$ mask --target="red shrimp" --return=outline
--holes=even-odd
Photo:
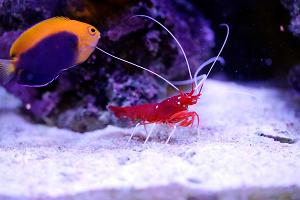
[[[105,54],[114,58],[142,69],[151,73],[160,78],[166,82],[171,86],[177,90],[180,94],[168,98],[164,100],[159,103],[153,103],[131,106],[121,107],[110,105],[108,107],[114,114],[117,118],[126,118],[138,123],[133,130],[130,137],[128,141],[129,142],[133,136],[135,130],[140,124],[144,125],[145,130],[148,134],[144,144],[148,141],[154,127],[158,123],[170,125],[173,125],[174,127],[166,142],[167,144],[175,131],[177,126],[187,127],[193,124],[196,118],[198,129],[198,135],[199,133],[199,126],[200,120],[199,116],[196,112],[192,111],[188,111],[189,106],[196,104],[201,95],[201,92],[204,82],[210,73],[214,65],[218,61],[220,61],[219,57],[226,43],[229,33],[229,27],[225,24],[227,30],[227,34],[225,40],[221,49],[216,57],[210,59],[201,65],[196,72],[193,79],[191,72],[188,60],[184,51],[181,45],[174,35],[164,26],[156,20],[148,16],[142,15],[137,15],[133,17],[142,17],[147,18],[155,22],[165,29],[173,38],[178,45],[185,59],[190,77],[190,80],[180,81],[177,83],[182,84],[188,84],[192,83],[192,90],[188,93],[183,93],[172,83],[160,75],[146,68],[139,65],[113,55],[109,53],[98,47],[95,47]],[[202,75],[198,77],[197,75],[203,68],[213,61],[213,63],[209,70],[207,74]],[[145,125],[153,123],[153,125],[150,132],[148,133]],[[198,79],[202,79],[200,83],[197,83]],[[196,89],[197,93],[198,94],[194,94]],[[201,86],[199,90],[197,89]]]
[[[196,117],[197,121],[197,125],[199,126],[199,115],[195,112],[189,112],[188,107],[197,103],[198,100],[201,95],[201,88],[198,94],[194,94],[195,90],[194,83],[191,92],[187,93],[180,92],[180,94],[168,98],[164,100],[159,103],[153,103],[137,105],[133,106],[119,107],[111,105],[107,107],[113,112],[116,117],[121,118],[125,118],[129,119],[134,122],[139,122],[143,124],[156,123],[162,123],[170,125],[180,123],[177,125],[185,127],[192,125]]]
[[[129,143],[132,138],[136,128],[141,124],[143,124],[146,132],[147,133],[147,137],[144,143],[145,144],[148,140],[153,130],[154,126],[152,126],[151,131],[148,133],[145,125],[153,123],[155,124],[160,123],[174,126],[173,130],[166,141],[167,144],[176,129],[176,124],[183,127],[187,127],[194,124],[194,120],[197,119],[197,127],[199,127],[200,120],[199,116],[196,112],[192,111],[188,111],[188,107],[197,103],[198,100],[201,95],[201,92],[203,84],[202,84],[199,93],[194,95],[195,87],[193,83],[191,92],[187,93],[180,92],[180,94],[168,98],[164,100],[159,103],[154,103],[144,104],[132,106],[120,107],[109,105],[108,108],[113,112],[116,117],[121,118],[125,118],[129,119],[134,122],[138,122],[131,134],[131,135],[128,141]]]

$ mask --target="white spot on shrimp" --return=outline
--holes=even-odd
[[[155,108],[158,109],[158,105],[157,104]]]
[[[181,99],[180,95],[178,98],[179,99]]]
[[[178,105],[180,105],[180,102],[177,102]]]

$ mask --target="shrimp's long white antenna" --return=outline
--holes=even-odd
[[[222,53],[223,50],[226,44],[230,33],[230,29],[228,25],[226,24],[220,24],[220,26],[225,26],[227,30],[225,39],[224,40],[224,41],[220,50],[218,53],[219,54],[215,57],[217,57],[216,59],[212,65],[208,73],[207,74],[208,77],[213,67],[218,59],[217,58],[219,58],[221,53]]]
[[[134,63],[118,57],[109,53],[102,49],[96,46],[95,48],[107,55],[114,58],[129,64],[137,67],[144,70],[149,72],[160,78],[166,82],[171,86],[178,91],[180,91],[179,88],[178,88],[173,84],[165,78],[162,76],[156,73],[151,70]]]
[[[194,81],[197,87],[196,86],[197,92],[199,89],[199,85],[200,87],[205,80],[206,80],[212,69],[215,63],[218,61],[223,65],[225,64],[225,61],[220,55],[228,39],[229,33],[230,32],[229,27],[227,24],[221,24],[221,26],[225,26],[227,29],[227,33],[222,46],[217,56],[209,59],[199,66],[194,75]],[[211,63],[214,61],[208,73],[207,74],[203,74],[199,76],[198,75],[199,72],[205,67]],[[231,91],[227,90],[229,91],[222,91],[225,92],[232,93],[251,97],[257,99],[257,97],[246,92],[237,92]],[[173,81],[172,83],[176,85],[183,85],[190,84],[191,82],[191,80],[187,80],[183,81]],[[198,84],[196,83],[200,80],[201,80]]]
[[[139,17],[143,17],[151,20],[155,22],[167,31],[172,37],[178,45],[183,55],[188,69],[189,75],[191,80],[193,79],[190,67],[189,62],[187,58],[186,54],[182,46],[178,40],[171,31],[167,28],[161,23],[155,19],[149,16],[145,15],[135,15],[129,18]]]
[[[196,71],[194,78],[196,84],[196,88],[195,88],[198,92],[198,89],[207,78],[211,72],[215,64],[220,56],[220,55],[222,52],[227,42],[229,36],[230,30],[229,26],[226,24],[220,24],[220,26],[225,26],[227,30],[226,36],[224,40],[223,44],[220,50],[217,55],[215,60],[209,70],[208,73],[207,73],[205,78],[204,78],[197,84],[196,78],[198,73],[199,73],[201,69]]]
[[[198,76],[198,73],[205,67],[212,63],[216,60],[220,62],[221,65],[224,65],[225,64],[225,60],[221,57],[213,57],[207,60],[199,66],[197,70],[194,75],[194,79],[191,80],[189,79],[181,81],[172,81],[173,84],[178,86],[187,85],[188,85],[194,82],[195,81],[196,85],[198,81],[203,79],[205,75],[206,74]]]

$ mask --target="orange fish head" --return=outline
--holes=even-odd
[[[67,25],[69,26],[67,27],[66,28],[77,35],[79,39],[79,48],[95,47],[97,45],[101,35],[99,30],[98,30],[93,26],[89,24],[82,22],[74,20],[70,20]]]
[[[101,36],[100,31],[97,30],[94,26],[90,25],[87,24],[86,31],[85,29],[85,34],[84,34],[81,36],[82,44],[87,46],[94,47],[97,45],[99,40]]]
[[[78,48],[79,53],[76,65],[77,64],[84,62],[93,52],[98,43],[101,36],[100,31],[99,31],[93,26],[89,24],[83,23],[81,22],[76,28],[76,32],[79,38],[79,41]]]

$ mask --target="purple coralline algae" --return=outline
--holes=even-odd
[[[134,14],[146,14],[160,21],[172,31],[182,44],[194,70],[210,55],[210,51],[214,44],[214,34],[209,25],[208,21],[186,1],[160,1],[156,0],[142,1],[130,1],[122,0],[114,2],[106,1],[97,2],[86,0],[50,1],[26,1],[26,6],[21,4],[0,2],[1,10],[5,7],[10,9],[11,15],[7,10],[0,13],[0,22],[7,22],[0,27],[0,39],[1,45],[0,58],[7,58],[10,46],[20,33],[33,24],[49,17],[61,15],[87,22],[96,26],[101,32],[102,36],[99,46],[108,51],[123,58],[147,67],[171,80],[178,80],[187,79],[188,75],[183,56],[178,49],[174,40],[159,26],[148,20],[138,18],[130,19]],[[20,99],[23,103],[23,109],[24,113],[30,114],[35,121],[82,132],[103,128],[109,124],[121,125],[106,108],[109,103],[119,106],[153,102],[163,97],[167,94],[166,84],[152,75],[134,67],[111,58],[96,50],[91,57],[84,63],[65,72],[56,80],[46,87],[38,88],[31,88],[18,85],[12,82],[5,86],[6,90]]]
[[[293,35],[299,39],[300,37],[300,0],[281,0],[281,1],[284,6],[289,12],[291,18],[289,26],[289,30]],[[288,77],[289,82],[293,87],[296,91],[300,92],[300,68],[299,64],[289,70]],[[299,58],[298,60],[298,64],[300,62]]]
[[[299,92],[300,92],[300,65],[298,65],[296,66],[289,71],[289,75],[288,76],[290,84],[294,87],[293,88]]]
[[[300,36],[300,0],[281,0],[282,4],[284,5],[287,10],[288,8],[291,18],[290,24],[289,26],[289,30],[296,36]]]

